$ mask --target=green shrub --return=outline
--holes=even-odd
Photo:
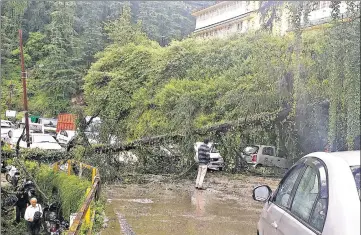
[[[41,190],[51,202],[55,200],[60,200],[61,202],[63,215],[65,218],[69,218],[71,213],[77,212],[81,205],[84,201],[86,196],[86,192],[87,188],[91,187],[91,182],[77,176],[73,175],[68,176],[65,172],[60,172],[54,173],[53,169],[48,165],[40,164],[36,162],[32,161],[25,161],[24,164],[27,170],[34,178]]]

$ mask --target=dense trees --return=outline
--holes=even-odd
[[[194,130],[207,126],[219,127],[223,123],[232,123],[233,128],[226,133],[214,131],[212,136],[236,145],[243,143],[262,143],[275,144],[285,151],[292,154],[322,150],[330,142],[335,149],[353,149],[353,138],[360,134],[360,61],[359,6],[354,2],[347,2],[350,14],[345,21],[338,11],[339,1],[332,4],[334,21],[318,30],[301,30],[301,17],[305,23],[307,12],[314,8],[314,3],[299,2],[286,4],[295,31],[282,37],[274,36],[262,31],[244,35],[236,35],[230,38],[203,40],[185,37],[193,30],[194,20],[190,15],[191,10],[211,2],[168,2],[164,4],[157,2],[31,2],[25,1],[7,1],[2,4],[2,58],[3,92],[9,91],[12,84],[13,93],[11,107],[21,110],[17,40],[17,28],[23,27],[25,34],[25,57],[29,75],[29,94],[31,111],[51,116],[70,109],[72,98],[85,96],[87,115],[99,114],[104,121],[103,130],[104,137],[114,134],[122,140],[130,140],[167,133],[194,134]],[[263,28],[272,30],[274,22],[285,5],[277,2],[260,9],[265,24]],[[281,110],[291,110],[290,115],[277,123],[270,120]],[[258,116],[262,120],[256,125],[248,122]],[[4,106],[7,99],[2,99]]]
[[[212,2],[189,1],[185,2],[168,2],[164,4],[157,2],[151,2],[133,1],[129,3],[116,1],[111,2],[59,1],[8,0],[1,2],[2,74],[3,79],[2,88],[6,98],[1,101],[3,106],[19,110],[22,110],[21,95],[18,42],[18,29],[23,29],[26,66],[28,73],[30,112],[50,116],[55,116],[60,112],[69,111],[72,98],[82,97],[82,79],[90,65],[94,60],[94,55],[105,48],[112,39],[105,32],[111,30],[110,22],[118,18],[122,11],[123,4],[127,4],[131,7],[130,14],[133,23],[142,21],[142,29],[151,38],[163,45],[174,39],[180,39],[185,37],[193,30],[195,22],[190,13],[196,7],[212,4]],[[120,24],[117,28],[122,28]]]
[[[114,43],[98,54],[98,60],[91,67],[85,79],[85,92],[90,113],[102,106],[101,117],[108,122],[112,133],[128,140],[167,133],[190,133],[200,127],[236,121],[241,118],[257,116],[266,117],[283,109],[292,109],[291,115],[280,123],[270,123],[265,120],[261,126],[246,125],[220,136],[230,142],[236,138],[239,142],[275,144],[289,154],[293,154],[324,150],[328,142],[333,143],[343,141],[343,148],[352,149],[352,139],[359,134],[359,110],[356,106],[360,96],[359,85],[359,56],[356,56],[359,39],[356,28],[360,23],[355,19],[345,22],[338,22],[335,15],[335,21],[329,25],[317,30],[304,31],[300,28],[294,33],[281,37],[260,32],[223,39],[202,40],[198,39],[188,39],[173,42],[167,47],[161,47],[150,39],[145,38],[138,25],[133,25],[127,34],[136,39],[124,44],[125,32],[118,30],[119,35],[112,35]],[[293,5],[295,11],[301,6]],[[352,103],[344,101],[347,97]],[[346,82],[341,84],[343,76]],[[220,138],[216,132],[214,138]],[[340,49],[346,46],[347,51]]]

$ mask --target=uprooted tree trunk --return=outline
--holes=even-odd
[[[267,120],[273,122],[279,122],[287,118],[288,114],[291,112],[291,108],[287,108],[280,111],[276,113],[261,114],[247,118],[243,118],[236,121],[231,121],[223,123],[196,129],[193,132],[193,134],[201,136],[207,135],[209,133],[225,133],[237,127],[239,127],[247,123],[251,123],[254,125],[260,125]],[[182,138],[185,138],[185,135],[177,133],[169,133],[171,134],[158,135],[160,136],[147,137],[127,143],[123,144],[113,145],[107,145],[95,147],[94,149],[96,153],[104,153],[113,152],[126,151],[131,150],[143,145],[149,145],[159,143],[164,140],[168,140],[170,139],[174,140]]]

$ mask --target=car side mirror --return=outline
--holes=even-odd
[[[253,196],[252,196],[255,201],[264,202],[268,201],[270,198],[272,194],[272,191],[270,187],[266,185],[260,185],[262,186],[257,186],[257,187],[253,189]]]

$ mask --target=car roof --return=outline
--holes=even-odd
[[[340,158],[347,162],[349,166],[361,165],[360,164],[360,151],[345,151],[341,152],[332,152],[330,153],[332,156]]]
[[[360,151],[342,151],[338,152],[318,152],[309,154],[305,157],[310,157],[312,156],[317,157],[327,162],[328,161],[332,161],[332,158],[336,158],[341,159],[346,162],[349,166],[355,166],[360,165]]]

